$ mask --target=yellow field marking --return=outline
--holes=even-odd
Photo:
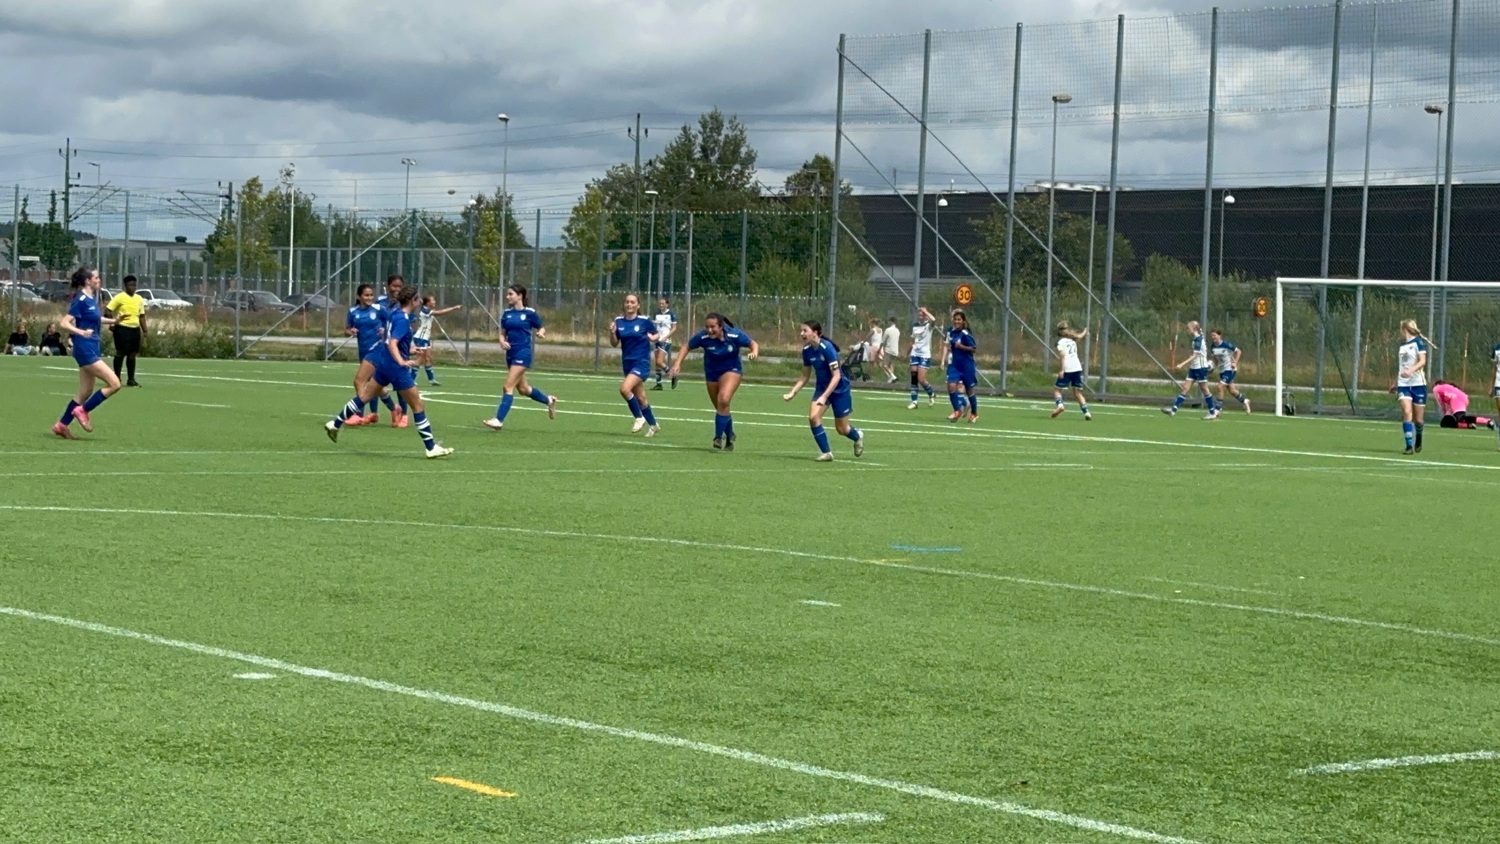
[[[432,781],[472,791],[487,796],[510,798],[516,798],[518,794],[509,792],[489,786],[461,779],[448,777],[433,777]]]

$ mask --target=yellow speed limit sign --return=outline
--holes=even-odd
[[[974,297],[974,292],[972,287],[967,284],[961,284],[956,287],[954,294],[954,299],[955,303],[961,306],[967,306],[973,303]]]
[[[1269,312],[1269,300],[1265,297],[1258,297],[1253,301],[1252,312],[1255,318],[1259,319],[1267,316]]]

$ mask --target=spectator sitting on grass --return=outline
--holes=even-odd
[[[4,355],[29,355],[33,353],[33,348],[31,344],[25,323],[20,323],[9,336],[4,348]]]

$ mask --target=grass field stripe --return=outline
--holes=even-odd
[[[1432,755],[1423,755],[1375,759],[1320,765],[1298,770],[1293,773],[1303,775],[1348,773],[1382,769],[1477,761],[1487,761],[1500,760],[1500,753],[1492,751],[1476,751],[1472,752]]]
[[[172,400],[168,400],[163,403],[170,404],[203,408],[220,409],[230,409],[230,405],[206,403],[191,402]]]
[[[870,813],[848,813],[844,814],[831,814],[754,823],[748,823],[645,835],[635,835],[617,838],[590,840],[582,844],[671,844],[788,832],[831,826],[880,823],[886,819],[883,815]]]
[[[587,539],[634,544],[658,544],[723,551],[733,551],[838,562],[953,577],[978,579],[1186,606],[1262,614],[1271,616],[1379,629],[1495,647],[1500,647],[1500,639],[1404,624],[1370,620],[1313,612],[1176,597],[1099,586],[1052,581],[1009,575],[926,566],[902,562],[786,549],[660,537],[649,537],[492,525],[468,525],[445,523],[246,513],[115,508],[87,508],[41,505],[0,505],[0,511],[78,513],[286,521],[363,526],[384,526],[479,531],[575,539]]]
[[[1198,842],[1071,814],[942,790],[934,787],[821,767],[690,739],[611,726],[533,711],[513,706],[300,665],[276,659],[65,617],[0,605],[0,614],[87,631],[244,663],[267,669],[491,713],[514,719],[692,751],[814,777],[872,787],[946,803],[978,807],[1076,828],[1161,844],[1194,844]]]
[[[507,798],[516,798],[517,794],[490,786],[462,779],[449,777],[433,777],[431,781],[489,796]]]
[[[1285,594],[1269,590],[1240,587],[1155,577],[1144,577],[1146,581],[1168,584],[1195,587],[1215,590],[1254,594],[1271,595],[1275,596]]]

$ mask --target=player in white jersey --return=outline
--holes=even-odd
[[[666,297],[659,297],[658,308],[652,319],[658,336],[653,345],[653,365],[656,384],[650,389],[661,391],[663,376],[669,368],[673,344],[671,338],[677,324],[677,318]],[[678,377],[674,376],[670,379],[672,390],[677,386]]]
[[[1221,329],[1215,329],[1210,332],[1211,345],[1210,350],[1219,370],[1219,375],[1217,384],[1218,402],[1221,410],[1225,402],[1226,391],[1242,404],[1247,414],[1251,412],[1251,406],[1248,399],[1233,383],[1237,375],[1238,363],[1242,354],[1241,350],[1231,342],[1227,341]]]
[[[1398,349],[1398,369],[1397,378],[1390,390],[1397,395],[1402,414],[1402,426],[1405,443],[1405,454],[1421,453],[1427,391],[1425,369],[1428,359],[1429,344],[1420,331],[1415,320],[1407,319],[1400,324],[1402,341]]]
[[[1202,396],[1208,412],[1204,418],[1210,420],[1218,418],[1219,412],[1207,382],[1210,365],[1206,340],[1198,321],[1188,321],[1187,328],[1191,338],[1191,353],[1186,359],[1175,365],[1175,369],[1188,368],[1188,377],[1180,384],[1180,392],[1170,407],[1162,408],[1163,413],[1174,417],[1196,384]]]
[[[415,315],[416,326],[413,333],[411,358],[413,362],[423,367],[430,386],[441,386],[435,375],[432,365],[431,348],[431,337],[434,318],[460,309],[463,305],[456,305],[440,309],[434,309],[435,301],[434,296],[424,295],[421,300],[422,304]]]
[[[1497,417],[1500,417],[1500,343],[1497,343],[1492,350],[1492,359],[1494,366],[1492,396],[1495,402]],[[1497,432],[1497,437],[1500,437],[1500,421],[1497,421],[1495,425]]]
[[[935,405],[935,391],[928,381],[928,372],[931,366],[932,342],[936,319],[925,307],[917,306],[917,318],[911,330],[911,343],[908,355],[910,375],[910,402],[907,409],[917,409],[919,389],[926,392],[929,407]]]
[[[1050,416],[1054,419],[1065,411],[1063,392],[1064,388],[1071,388],[1073,395],[1079,406],[1086,422],[1092,419],[1084,394],[1083,367],[1078,351],[1077,341],[1087,336],[1087,328],[1080,331],[1074,331],[1066,320],[1058,322],[1056,329],[1057,339],[1056,352],[1061,361],[1054,389],[1055,407]]]

